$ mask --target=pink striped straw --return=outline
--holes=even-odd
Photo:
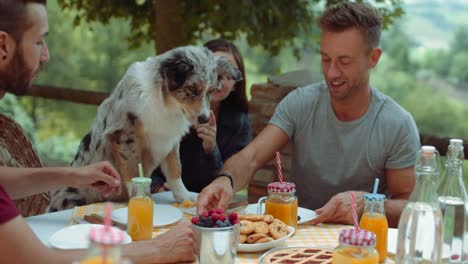
[[[280,154],[279,152],[276,152],[276,160],[278,172],[279,179],[281,183],[283,182],[283,178],[281,165]]]
[[[111,203],[107,202],[105,205],[104,212],[104,224],[105,232],[102,232],[103,236],[110,235],[109,232],[113,232],[111,230],[111,215],[112,207]],[[108,254],[106,245],[104,245],[102,250],[103,254],[103,263],[106,264],[107,262],[107,256]]]
[[[355,192],[351,192],[351,201],[352,213],[354,224],[356,230],[360,230],[358,222],[357,212],[356,199],[354,193]]]
[[[111,210],[112,212],[111,206],[112,208],[111,203],[107,202],[105,205],[104,212],[104,221],[105,229],[106,231],[110,231],[111,223]]]

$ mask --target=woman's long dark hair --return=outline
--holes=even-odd
[[[203,45],[213,52],[219,51],[226,52],[232,54],[242,75],[243,79],[235,83],[234,87],[236,88],[231,92],[226,99],[221,102],[221,106],[231,108],[238,109],[239,111],[247,113],[248,111],[248,102],[246,92],[246,80],[245,69],[243,59],[241,54],[238,48],[234,44],[229,41],[225,39],[215,39],[207,42]]]

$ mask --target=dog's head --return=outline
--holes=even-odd
[[[211,51],[204,47],[186,46],[169,51],[166,58],[160,63],[160,76],[164,79],[163,88],[167,90],[168,94],[173,97],[180,106],[185,115],[193,125],[207,123],[210,115],[210,98],[211,94],[215,89],[219,89],[221,76],[229,75],[233,79],[237,81],[242,79],[241,72],[223,57],[215,57]]]

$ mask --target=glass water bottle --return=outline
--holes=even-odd
[[[400,218],[398,228],[398,236],[397,251],[395,263],[406,264],[440,263],[442,250],[442,237],[443,231],[441,211],[439,207],[436,191],[436,182],[440,173],[440,164],[439,155],[434,146],[423,146],[418,154],[415,168],[416,180],[416,184],[407,204]]]
[[[444,178],[440,184],[437,191],[439,198],[439,203],[443,217],[444,232],[443,241],[443,251],[447,251],[445,255],[449,256],[450,260],[450,263],[462,263],[463,251],[464,221],[465,223],[465,208],[466,190],[464,186],[462,175],[462,163],[464,159],[463,148],[463,141],[459,139],[451,139],[448,149],[446,163],[446,173]]]

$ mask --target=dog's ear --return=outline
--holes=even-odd
[[[225,58],[221,56],[216,56],[216,60],[218,68],[218,75],[228,74],[233,80],[238,81],[242,80],[243,79],[242,74],[240,71]]]
[[[160,71],[160,75],[166,80],[168,84],[168,88],[170,91],[175,90],[183,85],[191,72],[193,71],[194,67],[191,63],[183,59],[183,55],[179,54],[175,54],[161,62]]]

